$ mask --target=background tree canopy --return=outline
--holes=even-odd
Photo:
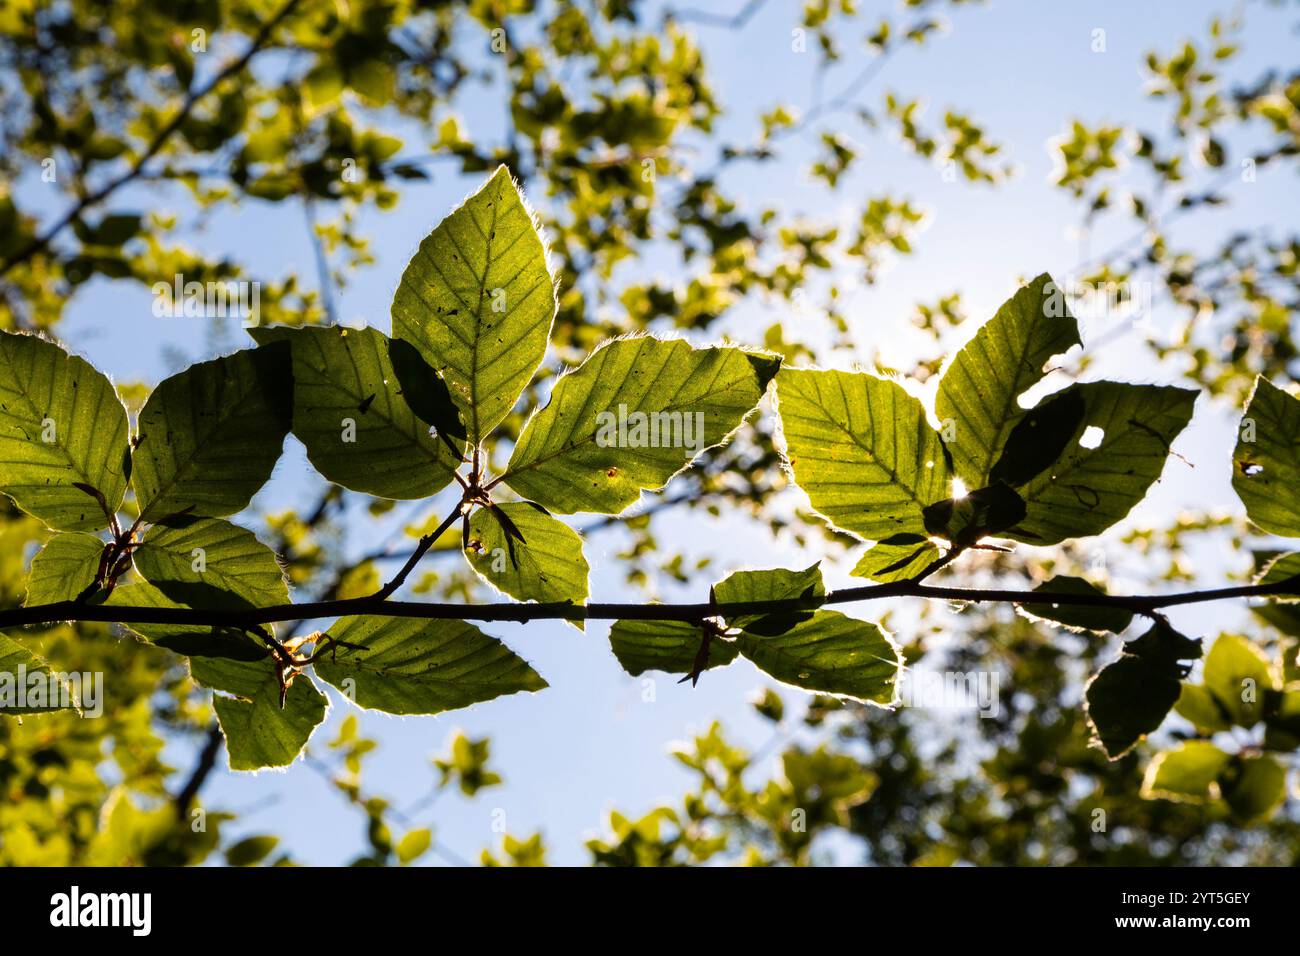
[[[1300,851],[1300,617],[1296,616],[1300,410],[1293,328],[1297,300],[1300,75],[1292,70],[1296,11],[1280,3],[1178,4],[1179,25],[1114,4],[853,3],[452,0],[55,3],[16,0],[0,12],[0,669],[104,674],[103,714],[0,701],[0,860],[8,864],[564,863],[1294,864]],[[597,408],[700,416],[694,443],[618,450],[598,440]],[[377,593],[413,602],[511,604],[489,623],[388,617],[362,602]],[[593,601],[631,609],[658,602],[699,607],[677,619],[569,612]],[[964,600],[953,588],[1042,593],[1038,601]],[[1236,587],[1219,603],[1163,602],[1160,597]],[[295,601],[320,615],[249,617]],[[210,289],[256,297],[213,305]]]

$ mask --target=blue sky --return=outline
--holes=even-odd
[[[950,106],[972,114],[994,140],[1005,143],[1018,175],[1000,188],[943,182],[936,167],[845,119],[827,122],[863,147],[866,156],[833,196],[806,175],[814,137],[792,144],[780,164],[741,166],[724,182],[754,205],[774,203],[793,213],[853,223],[868,196],[907,194],[932,213],[913,257],[897,262],[874,287],[853,290],[846,308],[861,358],[906,362],[907,322],[915,303],[960,290],[972,326],[988,317],[1019,279],[1045,270],[1068,276],[1080,257],[1075,203],[1047,182],[1052,163],[1046,144],[1073,120],[1128,122],[1163,133],[1168,107],[1143,96],[1141,62],[1148,48],[1167,52],[1185,37],[1202,38],[1210,15],[1231,13],[1230,4],[1188,0],[1077,3],[996,0],[982,7],[945,13],[952,31],[890,60],[863,96],[875,108],[887,89],[925,99],[931,124]],[[363,715],[363,730],[382,744],[368,763],[367,787],[405,809],[426,794],[434,778],[429,761],[456,728],[493,738],[493,763],[507,781],[471,802],[449,793],[415,817],[452,851],[469,859],[498,838],[491,825],[501,812],[514,835],[543,830],[556,862],[585,862],[582,840],[613,806],[637,814],[680,792],[687,780],[665,748],[721,719],[736,741],[758,748],[771,738],[772,726],[752,715],[747,700],[764,679],[745,662],[707,675],[695,690],[660,675],[652,703],[643,702],[643,683],[623,675],[608,648],[605,624],[591,624],[584,635],[561,624],[486,627],[533,663],[552,685],[545,693],[506,698],[434,719]],[[76,300],[60,330],[64,338],[119,381],[156,381],[174,369],[167,356],[182,353],[195,360],[248,344],[234,320],[215,332],[195,320],[153,318],[148,290],[98,280]],[[312,769],[300,763],[286,772],[217,776],[204,793],[207,806],[247,810],[238,831],[279,833],[298,857],[312,863],[340,862],[363,848],[363,822]],[[721,134],[741,139],[755,134],[758,115],[779,102],[805,106],[812,95],[812,56],[791,53],[789,38],[797,3],[772,0],[740,33],[698,26],[726,115]],[[389,330],[388,306],[399,275],[419,240],[477,183],[442,164],[433,183],[406,185],[396,211],[363,215],[360,230],[372,238],[378,263],[358,275],[339,300],[339,316]],[[203,232],[185,236],[195,247],[233,255],[265,274],[316,275],[299,209],[251,202],[215,216]],[[1175,460],[1137,517],[1155,518],[1204,502],[1240,509],[1228,482],[1234,415],[1201,399],[1194,425],[1175,446],[1194,468]],[[690,556],[713,555],[715,578],[731,567],[804,567],[819,557],[738,518],[709,519],[693,514],[661,521],[661,538],[681,543]],[[1289,173],[1265,172],[1256,183],[1234,185],[1231,209],[1198,217],[1199,238],[1213,242],[1237,225],[1285,224],[1300,195]],[[1252,3],[1233,74],[1251,78],[1264,62],[1291,66],[1295,50],[1294,16]],[[292,441],[259,505],[306,502],[317,483],[298,444]],[[606,531],[587,542],[595,600],[628,598],[617,558],[622,533]],[[1134,381],[1174,381],[1176,373],[1145,360],[1123,337],[1111,342],[1094,371]],[[737,340],[757,341],[779,312],[748,303],[726,318],[724,330]],[[500,103],[472,92],[461,113],[472,132],[490,134],[474,116],[500,116]],[[845,37],[846,59],[825,81],[833,93],[863,66],[859,45]],[[1188,625],[1239,621],[1233,608],[1184,613]],[[826,332],[814,309],[787,334],[817,342]],[[1117,587],[1142,587],[1144,568],[1113,562]],[[331,692],[335,705],[314,749],[319,753],[349,707]],[[700,599],[706,582],[688,586],[660,585],[665,600]],[[1242,565],[1205,555],[1208,580]],[[383,531],[358,523],[354,547],[362,551]],[[1109,329],[1104,318],[1084,322],[1084,343]],[[1128,235],[1127,229],[1091,239],[1093,253]],[[1106,52],[1090,49],[1097,28],[1106,30]],[[839,568],[826,571],[832,584],[848,580]],[[869,617],[882,609],[863,605],[851,612]],[[173,759],[184,766],[188,751],[177,748]],[[738,1],[706,5],[729,11]]]

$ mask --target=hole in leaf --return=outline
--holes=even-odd
[[[951,487],[951,497],[954,499],[961,499],[966,497],[968,493],[967,487],[962,479],[958,477],[953,477]]]
[[[1264,472],[1264,466],[1260,464],[1252,462],[1243,462],[1241,466],[1243,474],[1247,477],[1255,477]]]
[[[1100,446],[1104,438],[1105,433],[1104,430],[1096,426],[1089,426],[1085,430],[1081,437],[1079,442],[1080,446],[1086,449],[1094,449]]]

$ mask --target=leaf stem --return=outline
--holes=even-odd
[[[382,602],[402,586],[409,574],[441,535],[464,513],[465,503],[463,499],[434,531],[422,537],[413,552],[396,575],[377,592],[369,597],[357,600]]]

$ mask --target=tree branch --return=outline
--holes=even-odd
[[[83,212],[103,201],[120,188],[142,175],[145,164],[155,157],[183,124],[197,104],[228,79],[243,71],[251,60],[263,47],[276,27],[297,7],[301,0],[288,0],[260,29],[246,52],[219,72],[205,87],[187,94],[180,108],[170,121],[156,134],[145,150],[126,171],[95,190],[84,194],[74,207],[53,225],[4,260],[0,267],[0,276],[6,275],[14,267],[27,261],[47,247],[57,235],[80,217]]]
[[[932,586],[912,580],[847,588],[816,597],[727,603],[647,604],[590,603],[584,606],[565,602],[468,604],[391,601],[377,594],[365,597],[233,610],[90,605],[67,601],[0,610],[0,629],[67,621],[214,626],[243,629],[271,623],[366,614],[394,618],[523,622],[538,620],[646,620],[700,622],[708,618],[812,610],[825,606],[907,597],[965,603],[1007,603],[1023,605],[1120,608],[1148,616],[1163,608],[1231,599],[1300,594],[1300,574],[1273,583],[1237,586],[1206,590],[1144,595],[1062,594],[1009,589],[986,589]],[[398,585],[423,552],[417,550],[396,580]]]
[[[667,10],[667,17],[684,22],[695,22],[703,25],[714,26],[735,30],[741,30],[759,9],[766,4],[766,0],[750,0],[735,14],[722,14],[715,11],[689,8]]]
[[[214,721],[207,731],[205,742],[190,776],[182,788],[175,796],[174,802],[177,818],[183,821],[186,817],[191,806],[215,765],[217,756],[224,738],[219,725]]]

